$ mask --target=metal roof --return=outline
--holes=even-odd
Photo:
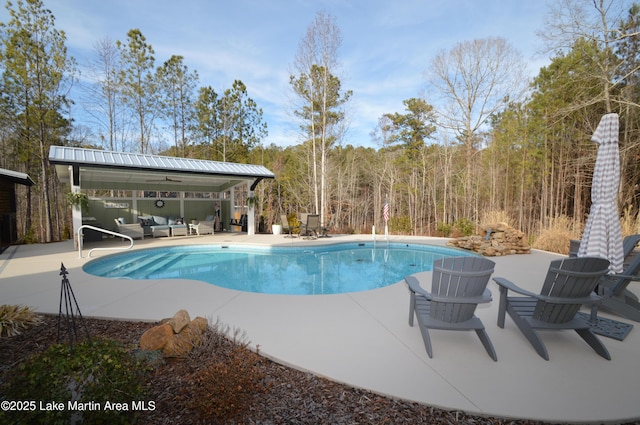
[[[123,189],[189,191],[222,191],[241,183],[275,178],[274,174],[264,166],[153,155],[58,146],[51,146],[49,154],[49,161],[56,166],[58,177],[61,181],[71,181],[71,167],[77,174],[81,188],[102,189]]]
[[[28,186],[31,186],[35,184],[33,180],[27,174],[14,171],[6,169],[0,168],[0,178],[4,178],[13,182],[16,183]]]
[[[139,170],[145,169],[150,170],[163,170],[177,172],[200,173],[233,176],[275,178],[274,174],[265,167],[260,165],[242,164],[194,159],[121,152],[58,146],[50,146],[49,160],[52,164],[81,165],[90,165]]]

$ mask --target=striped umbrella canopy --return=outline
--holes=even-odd
[[[619,129],[619,121],[618,114],[612,113],[603,116],[591,139],[594,142],[599,144],[592,182],[591,196],[592,204],[578,252],[578,257],[591,256],[601,257],[610,260],[610,273],[621,273],[623,269],[623,242],[616,199],[618,193],[620,180],[620,165],[618,139]]]

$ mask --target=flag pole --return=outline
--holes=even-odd
[[[389,239],[388,228],[389,213],[388,194],[386,194],[385,199],[385,204],[383,210],[383,216],[385,223],[385,228],[384,232],[385,234],[385,238],[388,243]]]

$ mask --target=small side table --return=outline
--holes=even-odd
[[[188,223],[189,229],[189,234],[191,235],[198,234],[198,230],[199,224],[194,224],[190,223],[189,225]]]

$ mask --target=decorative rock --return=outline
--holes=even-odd
[[[183,357],[189,353],[194,347],[200,343],[203,334],[206,327],[206,323],[204,329],[201,325],[201,322],[193,322],[183,328],[181,332],[172,336],[167,342],[163,349],[163,353],[165,357]]]
[[[480,235],[468,236],[455,239],[448,242],[447,245],[474,251],[486,256],[498,256],[516,254],[526,254],[530,253],[530,247],[526,241],[526,235],[522,232],[511,227],[503,222],[482,227]]]
[[[186,310],[179,310],[171,319],[166,322],[173,328],[173,332],[177,334],[181,332],[183,328],[189,324],[191,320],[189,315]]]
[[[167,324],[162,324],[152,328],[148,330],[141,336],[140,343],[140,348],[143,350],[159,350],[163,349],[167,342],[173,335],[173,330],[171,326]]]
[[[185,331],[190,328],[184,328],[183,332],[179,334],[175,334],[167,340],[167,344],[162,349],[164,357],[183,357],[187,355],[194,347],[194,343],[191,338],[191,331]]]
[[[198,317],[192,321],[189,318],[189,314],[184,310],[180,310],[173,318],[163,319],[160,325],[154,327],[146,331],[142,336],[140,342],[140,348],[144,350],[162,350],[164,357],[182,357],[188,354],[201,339],[208,326],[208,320],[202,317]]]
[[[201,334],[205,332],[209,324],[208,320],[206,318],[198,316],[199,317],[197,317],[191,321],[189,325],[193,328],[195,328]]]

